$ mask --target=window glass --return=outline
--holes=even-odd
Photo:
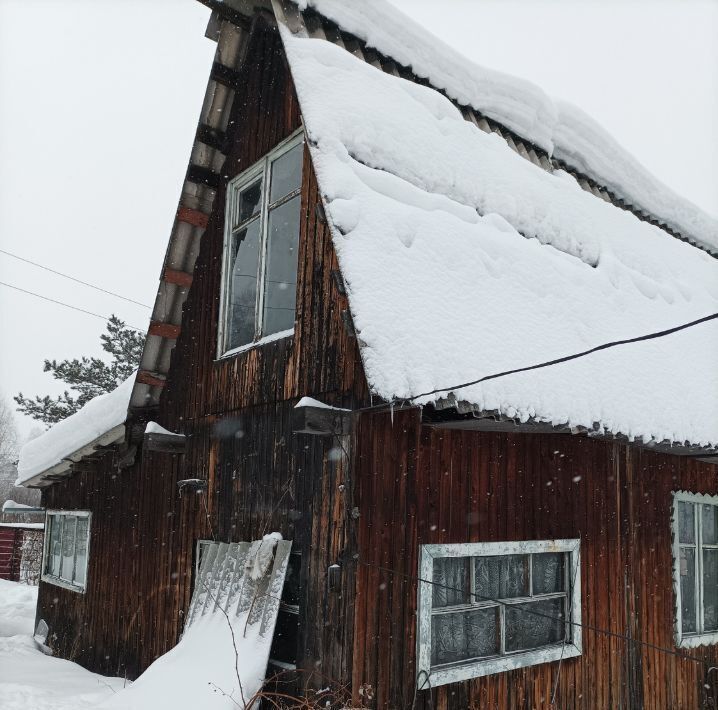
[[[86,578],[87,555],[88,533],[89,522],[88,518],[78,518],[76,525],[76,543],[75,566],[75,572],[73,580],[78,585],[84,585]]]
[[[499,607],[491,607],[464,613],[447,613],[437,614],[432,617],[432,665],[437,665],[496,655],[499,653],[500,646],[499,633]]]
[[[300,196],[297,196],[269,212],[267,252],[264,285],[263,323],[262,334],[266,335],[294,328],[296,297],[297,258],[299,234]]]
[[[244,222],[254,215],[258,214],[261,207],[261,186],[262,184],[261,179],[245,188],[239,193],[239,201],[235,223],[236,226]]]
[[[579,540],[539,541],[422,545],[420,568],[422,572],[418,607],[419,623],[417,687],[437,686],[457,679],[490,674],[581,654],[581,614],[578,590],[572,583],[568,570],[580,568]],[[464,666],[459,674],[452,666]]]
[[[513,652],[532,649],[561,642],[565,633],[564,597],[559,597],[534,602],[510,605],[505,608],[505,622],[506,632],[505,647],[507,652]]]
[[[564,563],[565,555],[561,553],[543,553],[532,555],[532,562],[533,566],[532,575],[533,593],[536,595],[565,591],[565,584]]]
[[[272,162],[271,173],[270,203],[272,203],[301,187],[301,179],[303,148],[303,144],[299,144],[288,151]]]
[[[718,630],[718,549],[703,549],[703,612],[704,618],[703,631],[714,631]]]
[[[62,540],[62,561],[60,577],[68,581],[72,581],[74,570],[74,564],[76,521],[76,516],[64,516]]]
[[[502,556],[480,557],[476,559],[476,583],[478,600],[503,599],[529,596],[529,555],[506,555]]]
[[[49,516],[50,526],[49,557],[48,572],[53,575],[59,576],[60,572],[61,558],[61,548],[62,524],[63,516]]]
[[[233,235],[232,239],[229,304],[230,319],[227,348],[232,349],[251,342],[255,335],[255,310],[260,240],[260,221],[257,219]]]
[[[43,581],[61,581],[80,589],[84,588],[86,581],[86,575],[89,534],[89,515],[84,513],[71,513],[47,512],[47,558],[44,563],[44,570]]]
[[[709,544],[711,545],[718,544],[718,505],[703,504],[701,513],[702,531],[702,543],[705,545]]]
[[[469,560],[465,558],[436,558],[433,564],[433,607],[444,607],[464,604],[470,602],[469,575]]]
[[[694,632],[697,630],[696,619],[696,604],[695,585],[696,581],[695,558],[695,550],[692,548],[680,548],[680,582],[681,602],[682,630],[685,632]]]
[[[304,144],[298,135],[288,145],[269,153],[246,173],[231,181],[228,190],[222,289],[222,326],[219,346],[222,354],[254,343],[266,336],[293,330],[295,322],[298,249],[300,229],[301,199],[300,195]]]
[[[678,517],[679,543],[695,543],[695,505],[681,500],[678,504]]]

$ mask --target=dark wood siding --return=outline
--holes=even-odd
[[[553,688],[557,686],[555,707],[598,710],[610,708],[692,709],[713,706],[716,679],[706,673],[718,660],[714,646],[685,650],[685,654],[705,660],[705,665],[674,656],[674,599],[672,582],[671,491],[683,489],[700,493],[718,494],[715,470],[711,465],[584,437],[449,431],[423,426],[416,411],[387,414],[366,414],[360,418],[357,431],[355,480],[360,518],[358,549],[353,688],[369,682],[376,691],[376,708],[410,708],[414,690],[418,556],[420,544],[581,538],[584,651],[580,658],[545,664],[444,687],[418,694],[416,708],[492,709],[549,707]]]
[[[291,412],[299,397],[310,394],[336,405],[354,406],[366,402],[366,386],[356,343],[346,332],[341,314],[348,306],[331,273],[339,269],[328,229],[318,216],[319,195],[309,156],[305,149],[295,335],[218,361],[216,355],[225,196],[221,187],[202,241],[171,369],[156,418],[164,426],[188,436],[185,456],[143,452],[132,467],[119,470],[112,453],[43,493],[47,507],[93,511],[87,594],[80,594],[43,583],[40,590],[40,614],[50,624],[50,644],[58,655],[75,660],[96,671],[134,677],[177,642],[191,593],[195,540],[209,537],[227,541],[249,540],[278,529],[302,554],[302,587],[299,659],[320,685],[325,677],[347,681],[350,674],[353,624],[344,607],[351,608],[353,581],[351,570],[342,576],[341,589],[327,596],[327,568],[351,553],[348,526],[351,496],[344,454],[336,456],[337,441],[292,434]],[[258,20],[253,31],[230,123],[235,131],[223,173],[227,181],[246,169],[301,126],[298,104],[278,35]],[[180,498],[176,482],[185,478],[204,478],[210,483],[206,494],[186,493]]]

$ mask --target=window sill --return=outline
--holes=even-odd
[[[84,594],[86,590],[86,585],[79,586],[58,577],[46,574],[41,575],[41,581],[79,593]]]
[[[421,673],[416,680],[419,690],[426,689],[508,671],[520,668],[581,656],[581,649],[574,643],[567,643],[563,645],[553,646],[536,650],[453,666],[434,668],[429,672],[427,681],[425,672]]]
[[[233,357],[258,347],[290,337],[294,335],[294,329],[292,328],[269,335],[265,336],[257,341],[243,345],[228,351],[219,356],[215,361],[219,361]]]

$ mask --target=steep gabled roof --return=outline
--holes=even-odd
[[[660,330],[718,312],[718,260],[585,190],[565,171],[544,169],[516,153],[502,137],[484,132],[441,92],[380,70],[331,42],[312,38],[299,15],[280,17],[280,27],[298,95],[313,162],[345,281],[366,373],[372,391],[385,400],[408,399],[440,408],[460,404],[462,409],[655,444],[713,447],[718,443],[718,328],[716,320],[665,338],[607,350],[573,362],[416,399],[422,393],[585,350],[597,345]],[[336,6],[327,0],[319,8]]]
[[[139,372],[114,395],[111,420],[61,442],[63,432],[76,434],[69,419],[41,438],[53,446],[35,445],[23,452],[25,485],[42,485],[65,473],[71,460],[124,437],[124,404],[135,410],[158,405],[199,248],[219,186],[228,145],[228,123],[249,38],[258,23],[278,22],[298,93],[314,165],[344,277],[365,370],[372,391],[385,400],[416,398],[418,394],[690,321],[718,311],[718,237],[717,221],[662,185],[583,112],[550,98],[530,83],[473,65],[383,0],[348,3],[338,0],[201,0],[214,10],[206,35],[217,41],[217,50],[164,265]],[[718,327],[714,321],[665,338],[605,351],[581,360],[417,399],[422,404],[640,441],[685,450],[717,450],[718,441]]]
[[[531,83],[474,65],[383,0],[364,0],[360,3],[347,3],[339,0],[199,0],[214,10],[206,35],[217,41],[217,50],[204,101],[189,166],[170,239],[148,335],[131,402],[131,409],[156,406],[169,368],[170,355],[180,331],[182,307],[192,281],[193,266],[219,184],[227,145],[227,123],[237,91],[237,81],[251,32],[258,23],[273,22],[273,12],[289,27],[315,38],[324,38],[380,70],[416,83],[429,84],[453,101],[470,124],[503,137],[510,149],[547,171],[562,169],[573,175],[584,190],[639,216],[642,220],[658,225],[677,238],[692,242],[711,253],[718,252],[718,228],[716,221],[660,184],[604,131],[576,108],[553,101]]]

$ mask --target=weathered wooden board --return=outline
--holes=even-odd
[[[716,696],[716,678],[707,671],[718,662],[715,646],[685,651],[706,663],[683,660],[675,655],[671,531],[671,491],[681,489],[716,494],[718,483],[709,464],[577,436],[445,431],[423,426],[417,412],[361,414],[355,436],[356,469],[353,474],[359,512],[357,580],[355,610],[353,689],[367,683],[375,689],[377,708],[412,708],[414,684],[418,554],[420,544],[581,538],[584,654],[579,658],[535,666],[418,693],[416,708],[488,709],[548,707],[555,687],[555,707],[597,710],[609,708],[707,708]]]

